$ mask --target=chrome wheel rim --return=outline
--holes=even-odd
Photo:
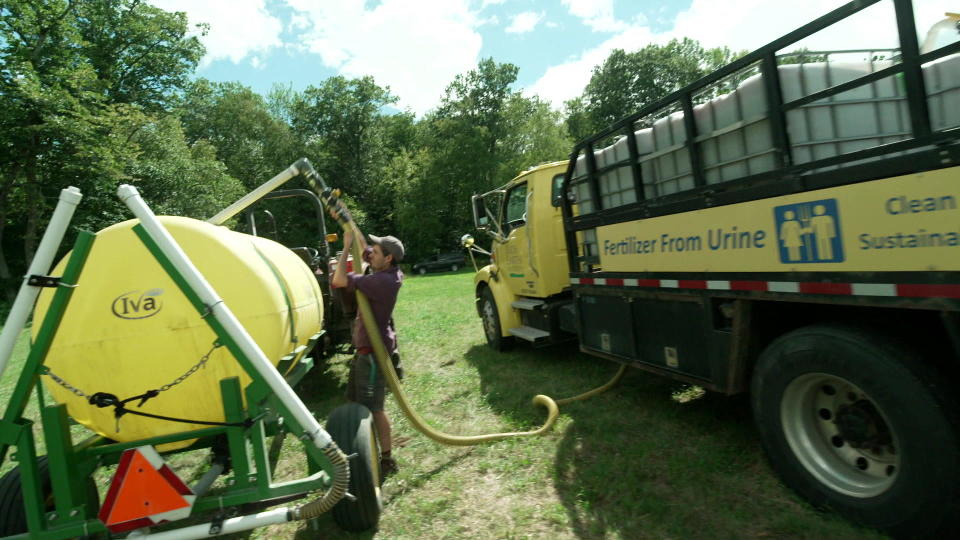
[[[803,467],[826,487],[845,495],[858,498],[874,497],[885,492],[894,484],[900,471],[899,441],[886,416],[873,399],[854,384],[840,377],[823,373],[810,373],[797,378],[788,385],[783,395],[780,412],[782,425],[788,444]]]
[[[496,332],[496,315],[494,306],[492,301],[484,300],[482,311],[482,318],[484,330],[487,338],[490,343],[494,342],[497,337]]]

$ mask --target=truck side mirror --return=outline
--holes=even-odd
[[[485,231],[489,228],[490,219],[487,213],[482,197],[479,195],[473,195],[471,199],[474,217],[474,224],[477,229]]]

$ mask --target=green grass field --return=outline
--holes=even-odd
[[[816,511],[779,483],[765,461],[751,420],[748,400],[699,393],[696,388],[631,369],[618,387],[598,397],[563,407],[556,426],[547,436],[508,440],[470,448],[441,446],[414,431],[388,397],[388,409],[400,447],[393,451],[402,469],[385,483],[385,506],[379,531],[353,535],[339,531],[328,515],[311,524],[295,523],[254,531],[237,537],[270,538],[500,539],[523,538],[882,538],[876,533],[858,527],[833,514]],[[406,373],[405,388],[415,408],[433,426],[448,433],[469,434],[535,429],[546,416],[529,402],[539,392],[561,399],[606,383],[619,366],[578,352],[575,345],[535,350],[521,344],[508,353],[498,354],[486,347],[474,305],[471,272],[407,277],[395,314]],[[299,390],[306,403],[322,417],[341,402],[348,357],[339,355],[314,372]],[[290,436],[282,444],[279,475],[293,477],[305,471],[299,443]],[[13,364],[0,382],[0,404],[5,405],[27,345],[24,339]],[[204,455],[173,459],[174,466],[189,482],[200,473]],[[110,475],[106,470],[97,480],[105,485]]]

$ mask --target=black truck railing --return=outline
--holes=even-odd
[[[871,73],[785,102],[778,69],[778,52],[877,3],[882,0],[858,0],[847,4],[768,44],[720,69],[616,122],[607,128],[575,144],[561,189],[564,194],[562,209],[568,246],[578,246],[578,233],[587,234],[597,226],[748,201],[950,166],[960,163],[960,145],[952,144],[960,140],[960,129],[953,127],[936,131],[932,129],[922,65],[960,51],[960,42],[920,55],[911,0],[893,0],[900,43],[898,63]],[[890,77],[900,77],[911,124],[906,139],[829,157],[795,164],[788,128],[788,112]],[[772,169],[713,184],[707,183],[694,111],[696,97],[725,80],[749,70],[759,68],[763,83],[774,165]],[[649,197],[645,195],[641,157],[634,134],[653,114],[664,111],[683,111],[684,142],[695,187],[675,193]],[[636,201],[604,209],[599,183],[601,175],[619,167],[630,170]],[[628,158],[599,168],[594,152],[614,137],[626,135]],[[598,262],[597,256],[581,243],[580,249],[568,249],[570,272],[580,272]],[[574,214],[574,184],[586,182],[591,209]],[[583,159],[586,174],[576,175],[578,159]]]

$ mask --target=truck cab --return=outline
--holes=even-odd
[[[557,313],[550,313],[570,301],[560,301],[569,296],[569,280],[566,268],[567,254],[563,230],[560,191],[567,165],[565,161],[539,165],[523,172],[503,186],[472,198],[475,227],[492,238],[491,263],[478,271],[474,278],[478,312],[482,318],[485,334],[490,345],[499,350],[516,337],[538,344],[554,343],[565,334],[554,328]]]

